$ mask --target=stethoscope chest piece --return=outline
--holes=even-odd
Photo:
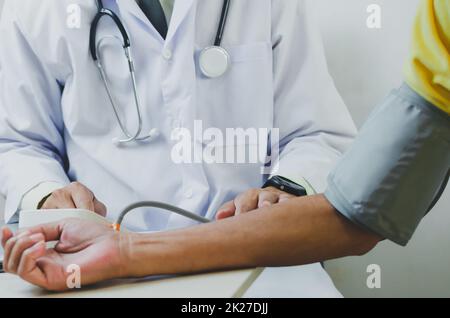
[[[211,78],[217,78],[223,76],[227,72],[230,67],[231,62],[229,53],[223,48],[219,46],[212,46],[204,49],[201,51],[199,59],[199,65],[200,69],[204,76]]]

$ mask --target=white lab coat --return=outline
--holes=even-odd
[[[232,58],[231,68],[224,77],[212,80],[204,78],[199,72],[197,56],[201,49],[213,44],[223,0],[186,0],[176,1],[166,42],[162,39],[133,0],[104,1],[106,6],[118,13],[130,34],[136,66],[138,87],[143,108],[144,132],[156,126],[163,134],[157,141],[141,146],[116,147],[110,140],[121,135],[99,75],[88,51],[90,24],[96,12],[95,0],[6,0],[0,28],[0,186],[7,199],[5,216],[8,221],[16,212],[24,194],[40,183],[50,181],[66,184],[74,180],[84,183],[108,206],[109,216],[115,218],[119,210],[129,203],[140,200],[158,200],[168,202],[211,218],[221,204],[249,188],[261,186],[264,180],[258,164],[176,164],[169,158],[174,143],[169,138],[175,127],[191,128],[194,120],[202,119],[204,127],[231,128],[280,128],[282,152],[278,174],[293,178],[303,177],[318,191],[324,190],[327,175],[356,133],[354,125],[328,73],[318,30],[312,27],[303,0],[247,0],[233,1],[223,41]],[[130,131],[136,127],[136,115],[128,79],[128,70],[121,49],[107,41],[102,52],[108,74]],[[159,211],[136,213],[126,218],[126,226],[136,230],[158,230],[189,225],[190,221]],[[69,28],[67,9],[69,4],[79,4],[81,11],[81,28]],[[109,21],[103,21],[98,36],[118,34]]]

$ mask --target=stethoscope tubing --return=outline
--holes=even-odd
[[[126,144],[132,142],[138,142],[151,140],[158,135],[157,129],[153,129],[148,135],[141,136],[143,128],[143,121],[137,87],[134,64],[131,52],[131,43],[129,35],[119,17],[116,13],[104,7],[102,0],[96,0],[97,7],[98,11],[93,20],[91,25],[90,32],[89,45],[90,53],[99,71],[106,90],[116,118],[122,132],[126,138],[124,139],[114,139],[113,142],[117,144]],[[123,42],[121,44],[124,50],[128,63],[134,94],[134,99],[138,121],[138,127],[135,134],[130,133],[121,119],[119,115],[119,110],[110,88],[104,66],[98,53],[102,40],[97,45],[97,31],[99,23],[103,17],[109,17],[114,23],[121,34]],[[218,49],[222,49],[221,46],[230,9],[231,0],[224,0],[217,32],[214,44]],[[229,60],[228,54],[225,50],[227,59]]]
[[[97,29],[100,21],[103,16],[109,16],[113,20],[120,32],[123,39],[123,47],[125,48],[131,46],[130,38],[126,30],[119,17],[112,11],[108,9],[104,8],[102,0],[96,0],[98,9],[98,11],[92,23],[90,33],[90,49],[92,57],[96,62],[98,58],[96,40]],[[222,7],[220,20],[214,43],[214,46],[221,46],[229,14],[231,4],[231,0],[224,0],[223,7]]]
[[[97,33],[98,25],[101,19],[106,16],[110,17],[112,21],[113,21],[120,32],[123,40],[123,48],[130,48],[131,44],[130,38],[126,30],[119,17],[112,11],[103,7],[100,0],[98,0],[101,6],[94,19],[91,25],[90,32],[90,39],[89,43],[91,55],[94,61],[98,61],[97,42]]]
[[[224,3],[222,8],[220,20],[219,24],[218,29],[214,43],[214,46],[221,46],[223,37],[228,19],[229,12],[231,3],[231,0],[224,0]]]

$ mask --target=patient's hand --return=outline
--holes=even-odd
[[[41,209],[83,209],[92,211],[104,217],[107,213],[107,210],[104,204],[98,200],[96,198],[92,192],[87,187],[82,184],[78,182],[75,182],[61,189],[55,191],[47,198],[41,204]]]
[[[2,228],[2,244],[4,248],[4,268],[5,272],[16,274],[26,281],[48,290],[59,291],[68,289],[67,279],[71,273],[66,273],[69,265],[78,265],[81,270],[81,282],[82,286],[113,278],[123,277],[122,251],[121,244],[126,244],[127,234],[116,232],[106,225],[75,219],[69,219],[63,221],[33,228],[14,236],[8,228]],[[54,249],[47,249],[45,242],[58,241]]]
[[[233,200],[226,203],[219,209],[215,219],[219,220],[256,210],[257,209],[270,206],[274,204],[283,202],[297,197],[272,187],[261,189],[252,189],[245,192],[239,195]]]

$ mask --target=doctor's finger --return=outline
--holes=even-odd
[[[72,199],[71,193],[66,189],[60,189],[53,192],[50,197],[47,198],[42,206],[42,209],[74,209],[75,205]]]
[[[264,190],[260,192],[258,202],[258,208],[261,208],[273,205],[274,204],[278,203],[280,195],[271,191],[268,191]]]
[[[40,233],[29,236],[26,236],[19,239],[17,241],[14,245],[7,260],[4,260],[8,262],[7,267],[7,271],[16,275],[18,267],[20,263],[20,260],[24,251],[39,242],[44,241],[44,236]]]
[[[94,212],[102,216],[106,216],[107,214],[107,209],[105,205],[100,201],[95,198],[94,199]]]
[[[220,220],[228,218],[234,216],[236,209],[234,202],[234,200],[232,201],[227,202],[220,207],[216,215],[216,220]]]
[[[76,207],[75,205],[71,199],[69,200],[63,199],[65,200],[55,199],[51,197],[43,204],[42,209],[75,209]]]
[[[85,187],[80,185],[75,185],[71,191],[72,197],[72,199],[74,203],[76,208],[81,209],[83,209],[95,212],[95,208],[94,201],[95,198],[92,192]]]
[[[240,195],[236,198],[234,202],[236,207],[236,215],[249,212],[254,210],[257,209],[258,205],[258,201],[260,189],[253,189],[255,190],[250,190]]]
[[[296,196],[286,193],[284,193],[279,196],[279,203],[281,203],[285,202],[294,198],[296,198]]]

